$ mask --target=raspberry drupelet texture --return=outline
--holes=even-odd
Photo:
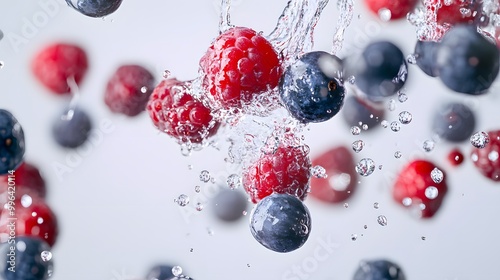
[[[200,67],[204,74],[202,85],[205,91],[211,96],[215,103],[227,109],[232,107],[241,108],[244,104],[248,104],[252,100],[254,96],[267,91],[277,86],[282,72],[278,55],[269,41],[266,40],[263,36],[251,29],[242,27],[235,27],[223,33],[217,37],[200,61]]]
[[[154,90],[147,105],[147,109],[154,125],[160,130],[182,142],[200,143],[205,139],[215,134],[221,124],[214,119],[209,108],[189,94],[190,89],[188,84],[174,79],[168,79],[162,81]]]

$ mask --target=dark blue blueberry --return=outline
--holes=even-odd
[[[407,64],[404,56],[402,52],[397,46],[390,42],[385,41],[370,43],[359,56],[353,56],[347,59],[346,68],[346,76],[354,76],[357,87],[367,95],[371,100],[380,100],[386,97],[393,95],[404,86],[407,78],[408,72]]]
[[[56,120],[53,126],[53,135],[57,143],[63,147],[70,148],[75,148],[83,144],[87,139],[89,135],[92,128],[91,120],[87,114],[79,108],[65,110]]]
[[[355,126],[360,126],[360,123],[367,125],[369,129],[379,126],[379,122],[383,120],[385,114],[384,107],[382,103],[378,104],[369,100],[354,96],[349,96],[346,100],[343,107],[342,112],[343,117],[345,121],[350,127]]]
[[[460,142],[469,139],[474,131],[476,122],[474,113],[472,111],[468,106],[460,103],[449,103],[439,109],[435,116],[434,115],[432,130],[442,138],[451,142]]]
[[[294,251],[302,246],[308,239],[311,229],[311,219],[309,211],[306,207],[299,199],[294,196],[286,194],[273,194],[266,197],[259,202],[252,213],[250,223],[251,233],[258,242],[267,248],[273,251],[283,253]]]
[[[418,40],[416,44],[414,53],[417,65],[423,72],[429,76],[434,77],[438,77],[437,60],[436,62],[437,56],[437,52],[439,43],[431,41],[422,41]]]
[[[172,270],[173,266],[167,265],[157,265],[153,267],[152,267],[147,274],[146,279],[144,280],[169,280],[173,278],[175,276],[172,274]]]
[[[314,52],[306,53],[286,69],[281,79],[279,89],[282,102],[292,116],[303,123],[316,122],[322,122],[328,120],[337,114],[342,107],[345,91],[341,78],[342,76],[342,61],[338,58],[325,52]]]
[[[498,75],[499,69],[499,61],[500,57],[498,48],[494,44],[477,32],[476,26],[470,25],[460,25],[454,27],[447,32],[441,42],[437,54],[437,61],[439,72],[439,77],[447,87],[456,92],[477,95],[484,93],[492,84]]]
[[[216,217],[223,221],[228,222],[233,222],[238,220],[243,217],[243,211],[246,211],[248,207],[248,200],[245,194],[239,191],[226,189],[222,189],[212,200],[212,208]]]
[[[25,150],[24,133],[22,127],[14,116],[6,110],[0,109],[0,175],[4,175],[8,173],[9,170],[14,170],[22,163]]]
[[[50,253],[50,247],[40,238],[19,236],[18,237],[0,245],[0,267],[1,279],[8,280],[43,280],[47,279],[52,275],[53,269],[53,263],[52,259],[42,259],[42,252],[46,251]]]
[[[405,280],[406,278],[401,268],[396,264],[390,261],[384,260],[376,260],[372,261],[365,261],[361,262],[359,267],[355,273],[353,280]]]
[[[108,15],[114,12],[118,9],[122,2],[122,0],[66,0],[67,4],[81,13],[87,16],[92,17],[103,17]]]

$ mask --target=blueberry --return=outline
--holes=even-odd
[[[92,128],[91,120],[87,114],[82,109],[78,108],[72,109],[66,109],[57,119],[53,126],[53,135],[57,143],[63,147],[68,148],[75,148],[83,144],[87,139],[89,135]]]
[[[252,213],[250,223],[251,233],[258,242],[267,248],[273,251],[282,253],[294,251],[302,246],[308,239],[311,229],[311,219],[309,211],[301,201],[294,196],[286,194],[273,194],[266,197],[259,202]]]
[[[393,95],[404,86],[407,78],[408,72],[407,64],[404,56],[402,52],[397,46],[390,42],[386,41],[370,43],[359,56],[352,56],[347,59],[346,64],[346,76],[354,76],[357,87],[367,95],[371,100],[380,100],[386,97]]]
[[[291,115],[298,120],[305,123],[312,122],[322,122],[328,120],[337,114],[342,107],[345,91],[341,78],[342,76],[342,61],[337,57],[321,51],[307,53],[302,56],[286,69],[280,82],[279,89],[281,100]]]
[[[361,262],[359,267],[355,273],[353,280],[405,280],[406,278],[401,268],[396,264],[390,261],[386,260],[376,260],[372,261],[365,261]]]
[[[0,257],[3,261],[0,261],[0,271],[1,279],[10,280],[43,280],[47,279],[52,275],[53,269],[53,263],[52,259],[42,259],[42,251],[50,252],[50,247],[42,240],[38,238],[32,237],[19,236],[14,239],[16,243],[4,243],[0,245]],[[12,258],[11,257],[14,253],[15,255],[14,261],[11,263]],[[13,264],[16,272],[12,271]],[[10,250],[12,246],[14,250]]]
[[[492,84],[498,75],[499,69],[499,61],[500,57],[498,48],[494,44],[477,32],[477,28],[472,25],[460,25],[452,28],[444,35],[437,53],[437,62],[440,78],[447,87],[456,92],[474,95],[483,94]]]
[[[449,103],[440,108],[433,118],[432,130],[442,138],[451,142],[460,142],[469,139],[474,131],[476,122],[475,115],[469,107],[460,103]]]
[[[418,40],[416,44],[414,53],[416,61],[417,66],[427,75],[432,77],[436,77],[439,75],[436,63],[437,53],[439,43],[431,41],[422,41]]]
[[[344,106],[342,110],[342,114],[345,121],[350,127],[355,126],[359,126],[360,122],[367,125],[369,129],[379,126],[378,124],[384,117],[385,112],[383,104],[378,104],[369,100],[365,99],[355,96],[349,96],[346,100]]]
[[[114,12],[118,9],[122,2],[122,0],[66,0],[66,3],[71,7],[83,14],[90,17],[103,17],[108,15]]]
[[[243,217],[243,211],[247,210],[248,204],[248,200],[245,194],[239,191],[226,189],[222,189],[214,198],[212,202],[213,207],[212,208],[216,217],[223,221],[228,222],[232,222],[238,220]]]
[[[175,276],[172,274],[172,270],[173,266],[167,265],[157,265],[153,267],[152,267],[147,274],[146,279],[144,280],[169,280],[173,278]]]
[[[8,173],[9,170],[14,170],[22,163],[25,150],[24,133],[22,127],[14,116],[8,111],[1,109],[0,110],[0,175],[4,175]]]

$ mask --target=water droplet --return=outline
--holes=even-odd
[[[43,224],[44,220],[42,217],[40,217],[37,219],[37,223],[39,224]]]
[[[379,18],[383,21],[387,21],[386,22],[391,20],[392,14],[390,10],[386,8],[381,8],[380,10],[379,8],[378,14]]]
[[[377,219],[377,222],[382,226],[386,226],[387,224],[387,220],[386,216],[382,215],[379,215]]]
[[[371,175],[375,169],[375,164],[373,160],[369,158],[363,158],[356,166],[355,168],[357,173],[361,175],[362,176],[366,176],[364,177]]]
[[[195,192],[198,193],[201,191],[201,187],[197,185],[196,187],[195,185]]]
[[[423,236],[422,235],[421,240],[425,241],[427,239],[425,238],[427,237]]]
[[[49,251],[45,251],[41,252],[41,257],[44,262],[50,261],[52,258],[52,253]]]
[[[177,277],[182,275],[182,271],[183,273],[182,267],[178,266],[174,266],[172,269],[172,274]]]
[[[397,132],[400,130],[400,126],[398,122],[394,121],[392,123],[391,121],[390,127],[392,131]]]
[[[417,61],[416,60],[417,56],[414,54],[409,54],[407,57],[407,62],[410,64],[416,64]]]
[[[229,188],[233,190],[238,188],[241,186],[242,182],[242,180],[240,176],[236,174],[231,174],[227,179],[227,184],[229,187]]]
[[[441,183],[444,177],[443,173],[440,169],[436,168],[434,168],[431,172],[431,174],[430,174],[433,181],[437,184]]]
[[[367,225],[364,225],[364,229],[367,229]]]
[[[351,236],[351,240],[354,241],[358,240],[357,239],[357,234],[352,234]]]
[[[165,79],[169,78],[169,77],[171,74],[172,73],[168,70],[164,70],[163,74],[162,72],[162,77]]]
[[[193,165],[189,164],[188,167],[189,170],[192,170],[193,169]]]
[[[190,251],[191,253],[194,252],[194,248],[190,248]]]
[[[21,198],[21,205],[26,208],[30,207],[32,203],[32,201],[33,201],[31,196],[30,195],[24,194]]]
[[[247,267],[250,267],[250,264],[247,263]]]
[[[209,228],[207,228],[207,233],[211,236],[213,236],[215,233],[213,229]]]
[[[483,148],[488,144],[490,140],[488,134],[485,132],[476,132],[471,136],[470,141],[473,146],[477,148]]]
[[[196,205],[195,209],[198,211],[202,211],[204,207],[204,205],[200,202],[199,201]]]
[[[488,159],[491,161],[496,161],[499,157],[499,153],[496,151],[495,150],[491,151],[488,155]]]
[[[188,196],[184,194],[180,194],[182,195],[178,195],[180,196],[173,201],[176,202],[179,206],[183,207],[189,204],[189,200],[190,201]]]
[[[4,35],[5,34],[1,31],[3,30],[0,30],[0,41],[3,39]]]
[[[362,140],[357,140],[352,143],[352,147],[353,151],[356,151],[354,152],[358,153],[363,149],[365,144],[364,143]]]
[[[394,157],[398,159],[401,158],[402,154],[400,151],[396,151],[394,154]]]
[[[349,76],[347,80],[350,84],[355,84],[356,79],[355,76]]]
[[[423,143],[423,147],[424,151],[429,152],[430,152],[434,149],[435,145],[435,142],[431,140],[425,140]]]
[[[403,112],[399,113],[399,121],[403,124],[409,124],[412,120],[412,114],[410,112],[406,111],[401,111]]]
[[[242,213],[244,217],[245,216],[247,215],[247,211],[244,210]]]
[[[389,124],[390,123],[386,120],[383,120],[381,123],[381,124],[383,128],[387,128]]]
[[[0,61],[0,68],[1,70],[4,66],[4,62],[2,61]]]
[[[380,171],[381,170],[383,169],[383,165],[379,165],[378,167]]]
[[[350,130],[352,135],[359,135],[361,133],[361,129],[357,126],[352,126]]]
[[[403,93],[404,92],[399,92],[398,95],[398,99],[400,103],[403,103],[407,101],[408,99],[408,98],[407,94]]]
[[[316,165],[318,166],[313,166],[311,169],[311,175],[317,178],[326,178],[329,176],[327,176],[325,168],[321,167],[323,166]]]
[[[430,199],[435,199],[438,195],[439,193],[437,188],[433,186],[430,186],[425,189],[425,196]]]
[[[349,207],[349,204],[348,203],[344,203],[344,207],[347,208]]]
[[[396,108],[396,103],[394,99],[390,99],[389,103],[388,104],[388,108],[390,111],[394,111]]]
[[[368,127],[369,128],[367,124],[363,124],[362,127],[362,129],[366,131],[367,129],[368,131]]]
[[[408,197],[407,197],[403,199],[402,202],[403,205],[408,207],[409,206],[412,204],[412,199]]]
[[[149,90],[148,89],[146,86],[142,86],[144,87],[141,87],[140,91],[141,89],[141,93],[145,93]]]
[[[209,172],[210,171],[204,170],[203,171],[202,170],[200,174],[199,178],[200,176],[200,181],[205,182],[205,183],[210,181],[211,177],[211,176]]]
[[[373,205],[373,206],[375,209],[379,209],[379,203],[377,202],[376,201]]]

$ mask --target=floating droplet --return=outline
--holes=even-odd
[[[429,152],[430,152],[434,149],[435,145],[435,142],[431,140],[425,140],[423,143],[423,147],[424,151]]]
[[[172,269],[172,274],[177,277],[182,275],[182,271],[183,273],[182,267],[178,266],[174,266]]]
[[[189,204],[189,197],[187,195],[183,194],[180,194],[182,195],[178,195],[180,196],[173,201],[176,202],[179,206],[183,207]]]
[[[394,111],[396,108],[396,103],[394,99],[390,99],[389,103],[388,104],[388,108],[390,111]]]
[[[409,206],[412,204],[412,199],[408,197],[407,197],[403,199],[402,202],[403,205],[408,207]]]
[[[207,228],[207,233],[211,236],[213,236],[215,233],[213,229],[209,228]]]
[[[344,203],[344,207],[347,208],[349,207],[349,204],[348,203]]]
[[[444,177],[443,173],[440,169],[436,168],[434,168],[431,172],[431,174],[430,174],[433,181],[437,184],[441,183]]]
[[[378,14],[379,18],[383,21],[387,21],[386,22],[391,20],[392,14],[390,10],[386,8],[381,8],[380,10],[379,8]]]
[[[245,216],[247,215],[247,211],[244,210],[242,213],[244,217]]]
[[[367,225],[364,225],[364,229],[367,229]]]
[[[351,236],[351,240],[354,241],[358,240],[357,239],[357,234],[352,234]]]
[[[195,185],[195,192],[198,193],[201,191],[201,187],[197,185],[196,187]]]
[[[149,90],[148,89],[146,86],[142,86],[144,87],[141,87],[140,91],[141,89],[141,93],[145,93]]]
[[[491,151],[488,155],[488,159],[491,161],[496,161],[499,157],[499,153],[496,151],[495,150]]]
[[[401,158],[402,154],[400,151],[396,151],[394,154],[394,157],[398,159]]]
[[[408,100],[408,96],[403,92],[399,92],[398,95],[398,99],[400,103],[403,103],[407,101]]]
[[[361,133],[361,129],[357,126],[352,126],[350,130],[352,135],[359,135]]]
[[[240,187],[242,183],[241,178],[239,175],[235,174],[231,174],[227,179],[227,184],[229,187],[229,188],[233,190],[238,188]]]
[[[347,80],[350,84],[355,84],[356,79],[355,76],[349,76]]]
[[[171,75],[171,72],[168,70],[164,70],[164,72],[162,74],[163,78],[166,79]]]
[[[31,196],[30,195],[24,194],[21,198],[21,205],[26,208],[30,207],[32,203],[32,201],[33,201]]]
[[[488,144],[490,140],[488,134],[485,132],[476,132],[471,136],[470,141],[473,146],[477,148],[483,148]]]
[[[368,127],[369,128],[367,124],[363,124],[362,127],[362,129],[366,131],[367,129],[368,131]]]
[[[392,131],[397,132],[400,130],[400,126],[398,122],[394,121],[392,123],[391,121],[390,127]]]
[[[365,177],[370,175],[374,172],[375,168],[375,164],[373,160],[369,158],[363,158],[356,166],[355,168],[356,172],[362,176],[366,176]]]
[[[425,241],[427,239],[425,238],[427,237],[423,236],[422,235],[421,240]]]
[[[381,123],[381,124],[383,128],[387,128],[389,124],[390,123],[386,120],[383,120]]]
[[[41,259],[45,262],[50,261],[52,258],[52,253],[49,251],[45,251],[41,252]]]
[[[211,177],[210,173],[208,172],[210,171],[204,170],[202,172],[201,170],[200,177],[200,181],[205,182],[205,183],[210,181]]]
[[[196,205],[195,209],[198,211],[202,211],[204,207],[204,205],[200,202],[199,201]]]
[[[414,54],[409,54],[407,57],[407,62],[410,64],[416,64],[417,61],[416,60],[417,56]]]
[[[399,121],[403,124],[409,124],[412,120],[412,114],[410,112],[406,111],[402,111],[399,115]]]
[[[352,147],[353,151],[356,151],[354,152],[358,153],[363,149],[365,144],[364,143],[362,140],[357,140],[352,143]]]
[[[386,226],[387,224],[387,220],[386,216],[382,215],[379,215],[377,219],[377,222],[382,226]]]
[[[0,61],[0,68],[1,70],[4,66],[4,62],[2,61]]]
[[[373,205],[373,206],[375,209],[379,209],[379,203],[377,202],[376,201]]]
[[[323,166],[316,165],[318,166],[313,166],[311,169],[311,175],[317,178],[326,178],[329,176],[327,176],[325,168],[321,167]]]
[[[438,195],[439,193],[437,188],[433,186],[430,186],[425,189],[425,196],[430,199],[435,199]]]

